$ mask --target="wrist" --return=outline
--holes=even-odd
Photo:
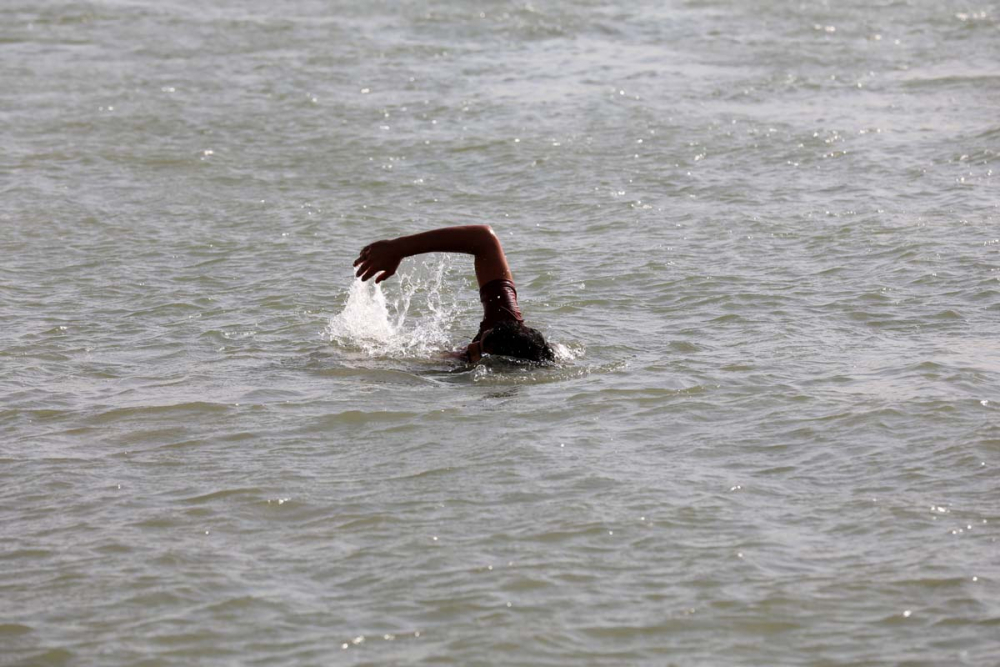
[[[417,254],[414,249],[412,239],[412,237],[403,236],[388,241],[390,253],[401,259]]]

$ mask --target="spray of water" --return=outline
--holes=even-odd
[[[413,271],[398,275],[382,286],[355,280],[350,288],[345,306],[340,313],[331,318],[323,335],[329,340],[346,348],[360,350],[370,357],[427,357],[454,346],[451,333],[462,313],[456,294],[447,290],[448,282],[445,278],[451,267],[446,259],[434,265],[428,264],[417,265]]]
[[[554,342],[550,340],[549,343],[552,349],[557,362],[568,362],[573,361],[581,357],[585,354],[586,350],[585,346],[581,343],[575,343],[568,345],[560,343]]]
[[[481,315],[479,299],[462,301],[457,297],[462,280],[447,279],[452,267],[446,256],[437,263],[416,264],[409,272],[400,274],[382,285],[354,280],[350,288],[342,311],[331,318],[322,335],[328,340],[347,349],[358,350],[371,357],[408,358],[435,358],[441,351],[460,348],[468,342]],[[549,340],[558,363],[569,363],[585,355],[585,347],[580,343],[563,344]]]

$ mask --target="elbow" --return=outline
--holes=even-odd
[[[485,242],[490,247],[494,247],[498,249],[502,248],[498,234],[493,229],[490,225],[483,225],[485,233]]]
[[[483,225],[475,225],[474,227],[476,234],[476,245],[481,249],[491,248],[499,245],[499,239],[498,237],[490,225],[485,224]]]

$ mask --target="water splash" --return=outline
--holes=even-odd
[[[347,349],[359,350],[369,357],[412,358],[436,357],[441,351],[458,349],[468,343],[481,317],[481,307],[478,300],[460,300],[458,295],[462,281],[450,276],[452,267],[446,255],[439,263],[415,264],[408,273],[398,274],[383,285],[354,280],[349,290],[347,300],[341,312],[331,318],[322,336],[328,340]],[[577,341],[565,344],[549,340],[557,365],[572,362],[586,355],[586,347]],[[510,361],[498,360],[501,367]],[[489,359],[482,366],[489,366]]]
[[[397,275],[384,287],[355,279],[350,288],[346,304],[340,313],[331,318],[323,334],[328,340],[342,346],[360,350],[370,357],[428,357],[455,346],[451,340],[452,329],[462,313],[455,291],[448,291],[445,278],[451,267],[446,259],[434,265],[427,263],[417,265],[412,272]]]
[[[549,342],[555,357],[556,362],[568,362],[573,361],[584,356],[587,348],[581,343],[574,343],[566,344],[550,341]]]

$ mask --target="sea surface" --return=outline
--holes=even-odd
[[[99,1],[0,1],[0,666],[446,666],[997,666],[1000,651],[1000,6],[983,0],[631,0]],[[560,357],[550,368],[489,361],[473,368],[443,356],[471,340],[481,316],[470,257],[429,255],[410,259],[380,289],[354,281],[350,263],[369,242],[452,224],[490,224],[504,243],[528,323],[545,332]]]

